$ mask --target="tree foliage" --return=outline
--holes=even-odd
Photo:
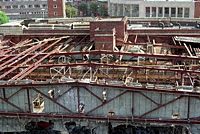
[[[87,3],[83,2],[81,3],[80,3],[78,7],[79,11],[79,15],[84,16],[108,16],[107,7],[106,9],[105,3],[97,2],[93,2]]]
[[[73,17],[77,16],[77,9],[74,7],[70,5],[66,5],[66,16],[69,17]]]
[[[7,15],[2,11],[0,11],[0,24],[3,24],[9,22],[9,19]]]
[[[99,10],[99,15],[102,16],[108,16],[108,12],[106,7],[102,4],[100,4],[99,8],[98,12]]]
[[[98,14],[98,9],[99,5],[96,3],[92,2],[90,5],[90,10],[93,16],[97,16]]]
[[[86,3],[81,3],[78,7],[79,11],[81,11],[83,15],[83,16],[87,16],[87,13],[88,7]]]

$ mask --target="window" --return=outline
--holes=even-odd
[[[117,14],[118,8],[117,4],[113,4],[114,11],[113,9],[114,13],[112,14],[115,16],[119,16]]]
[[[152,7],[152,17],[156,17],[157,11],[156,12],[156,7]]]
[[[20,14],[24,14],[23,15],[27,13],[25,12],[20,12]]]
[[[189,18],[189,8],[184,8],[184,16],[185,18]]]
[[[118,6],[119,14],[117,15],[122,16],[123,16],[123,4],[118,4],[119,8]]]
[[[22,9],[25,8],[25,5],[20,5],[21,10]]]
[[[34,5],[35,8],[40,8],[40,5],[36,4],[38,5]]]
[[[146,7],[146,17],[150,17],[150,7]]]
[[[18,5],[14,5],[12,6],[13,8],[14,9],[18,8]]]
[[[158,7],[158,17],[163,17],[163,8],[162,7]]]
[[[139,4],[135,4],[133,5],[132,6],[132,17],[139,17]]]
[[[171,17],[176,17],[176,8],[174,7],[172,8],[171,9]]]
[[[42,5],[43,9],[44,8],[48,6],[45,4]]]
[[[0,6],[0,9],[2,9],[2,6]]]
[[[33,5],[28,5],[29,8],[33,8]]]
[[[11,9],[11,6],[5,6],[6,9]]]
[[[124,5],[124,16],[129,16],[130,18],[130,5]]]
[[[53,5],[53,8],[57,8],[57,5]]]
[[[167,7],[163,8],[165,9],[164,13],[164,17],[169,17],[169,8]]]
[[[57,16],[57,12],[54,12],[54,16]]]
[[[178,8],[178,17],[183,17],[183,8]]]

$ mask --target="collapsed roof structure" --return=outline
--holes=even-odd
[[[61,124],[67,121],[72,120],[78,123],[95,129],[97,134],[114,133],[119,133],[118,128],[129,134],[130,130],[120,126],[120,124],[128,124],[133,127],[138,133],[143,131],[147,132],[147,128],[152,128],[152,133],[160,133],[170,126],[170,132],[164,131],[162,132],[166,134],[176,130],[172,128],[182,128],[175,131],[179,134],[187,133],[190,131],[197,134],[200,126],[199,113],[200,78],[197,76],[200,74],[199,65],[200,55],[199,39],[200,33],[195,21],[183,21],[179,22],[171,20],[171,24],[167,21],[160,22],[143,20],[139,21],[129,20],[126,18],[121,18],[93,20],[88,22],[84,20],[79,20],[79,22],[62,22],[62,24],[57,24],[52,22],[47,24],[31,24],[20,26],[2,26],[2,31],[6,29],[1,38],[0,47],[0,98],[1,102],[0,109],[0,131],[4,132],[15,131],[25,131],[21,124],[25,124],[30,120],[53,120],[56,130],[62,131],[66,131]],[[17,34],[14,29],[18,30]],[[136,129],[138,125],[140,129]]]

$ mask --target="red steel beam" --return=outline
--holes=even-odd
[[[166,103],[162,104],[155,108],[149,111],[144,113],[145,114],[140,115],[140,119],[141,118],[159,109],[167,105],[176,101],[177,100],[182,98],[184,96],[180,95],[182,96],[176,97],[176,98],[171,100]]]
[[[170,36],[199,36],[200,34],[199,29],[163,29],[159,28],[161,29],[155,29],[157,28],[153,29],[148,28],[146,29],[140,29],[128,30],[126,31],[130,34],[128,35],[149,35],[153,36],[151,35],[157,36],[155,35],[159,36],[157,35]]]
[[[5,59],[10,60],[7,58],[12,58],[14,56],[6,55],[0,59],[1,63],[3,60],[7,60]]]
[[[67,52],[63,52],[52,54],[55,55],[63,55],[67,56],[74,55],[79,55],[88,54],[93,55],[110,54],[116,55],[120,56],[119,55],[136,57],[141,56],[139,57],[144,57],[151,58],[149,57],[156,58],[166,59],[177,60],[183,60],[181,61],[188,60],[200,60],[200,58],[195,56],[187,56],[179,55],[165,54],[167,55],[163,54],[152,54],[144,53],[146,54],[138,53],[123,52],[117,51],[112,51],[106,50],[108,51],[102,50],[93,50],[89,51],[79,51]],[[42,53],[44,54],[39,54],[42,55],[46,55],[46,53]]]
[[[12,67],[13,68],[7,71],[1,75],[0,74],[0,79],[4,78],[4,77],[12,72],[21,66],[25,65],[27,63],[33,59],[39,56],[39,53],[42,53],[46,51],[50,48],[52,47],[59,42],[60,42],[60,39],[56,41],[50,45],[49,45],[45,48],[36,54],[29,58],[23,62],[21,63],[16,66]],[[45,42],[45,44],[47,43],[49,42]],[[24,58],[20,58],[21,60]]]
[[[86,113],[86,115],[87,115],[92,112],[105,105],[109,103],[119,97],[123,95],[129,91],[126,91],[128,90],[124,91],[121,93],[112,98],[101,104],[91,110]]]
[[[72,111],[63,105],[59,103],[55,100],[51,98],[39,90],[35,88],[32,88],[33,90],[39,93],[46,98],[50,100],[54,103],[61,107],[70,113],[74,113]]]
[[[94,94],[91,90],[84,86],[81,88],[83,88],[87,91],[93,96],[100,100],[102,103],[103,101],[103,99],[98,96],[99,95]],[[80,87],[80,86],[79,85],[79,87]]]
[[[185,49],[185,47],[183,46],[169,45],[161,43],[157,43],[152,46],[156,47],[160,47],[169,48],[181,49]],[[133,42],[135,43],[125,43],[123,44],[130,45],[140,45],[145,46],[148,44],[146,43],[139,43]]]
[[[20,118],[18,117],[36,118],[41,118],[58,119],[77,119],[86,120],[84,119],[92,120],[97,121],[95,120],[103,121],[107,121],[122,122],[127,123],[127,121],[129,122],[133,122],[150,123],[155,123],[172,124],[200,124],[200,120],[198,119],[193,119],[191,118],[190,120],[186,119],[171,119],[153,118],[141,118],[133,116],[124,117],[122,116],[116,116],[118,115],[112,116],[103,116],[91,115],[89,116],[77,114],[70,115],[68,114],[59,114],[39,113],[41,114],[35,113],[29,113],[23,112],[25,113],[9,112],[0,112],[1,117],[2,116],[13,117]]]
[[[25,58],[26,56],[27,58],[27,55],[31,53],[41,47],[47,43],[45,42],[46,43],[36,45],[31,47],[28,49],[27,49],[24,51],[18,54],[14,57],[5,62],[0,65],[0,71],[4,69],[13,65],[14,64],[16,63],[13,61],[18,60],[19,61]],[[17,59],[21,59],[19,60]]]
[[[182,94],[188,95],[192,97],[199,97],[200,95],[200,93],[198,92],[181,91],[176,90],[175,88],[171,90],[156,89],[146,88],[143,87],[143,88],[134,87],[122,85],[123,86],[109,85],[102,84],[90,83],[74,82],[56,83],[52,83],[46,82],[48,83],[44,83],[38,84],[40,83],[34,84],[35,83],[25,84],[20,84],[16,85],[18,84],[6,85],[8,84],[4,85],[0,85],[1,88],[10,87],[23,87],[28,88],[44,86],[57,85],[64,85],[68,84],[66,85],[76,86],[80,85],[81,86],[95,86],[105,88],[121,89],[128,90],[130,92],[140,91],[153,92],[160,93],[177,94],[184,95]]]
[[[31,106],[30,93],[28,88],[26,89],[27,93],[27,97],[28,107],[28,112],[31,113]]]
[[[64,95],[74,88],[75,87],[72,87],[70,88],[63,93],[58,96],[55,98],[53,99],[56,101]]]
[[[30,66],[21,72],[20,72],[10,79],[9,81],[12,81],[18,79],[16,80],[21,80],[22,79],[32,72],[37,68],[38,68],[39,64],[44,60],[51,55],[52,55],[52,53],[56,52],[54,51],[52,52],[51,52],[46,55],[39,60],[35,63]]]
[[[0,97],[0,101],[1,100],[12,106],[17,109],[21,112],[23,112],[23,109],[22,109],[16,105],[12,103],[6,98],[4,98]]]
[[[67,52],[63,52],[53,54],[55,55],[67,55],[65,56],[74,55],[88,54],[95,55],[108,54],[119,55],[117,56],[122,55],[131,56],[135,57],[139,56],[142,57],[146,57],[151,58],[149,57],[156,58],[169,59],[178,60],[176,59],[181,60],[200,60],[200,58],[199,57],[191,56],[174,55],[168,54],[167,55],[163,54],[152,54],[144,53],[146,54],[139,53],[123,52],[118,51],[100,50],[94,50],[90,51],[81,51]]]
[[[14,79],[21,80],[22,79],[32,72],[39,67],[39,64],[45,59],[51,55],[55,53],[58,53],[57,50],[54,50],[48,53],[38,61],[32,65],[27,68],[23,71],[19,73],[9,80],[16,80]],[[85,38],[89,36],[85,36],[79,41],[78,45],[79,44],[85,39],[87,39]]]
[[[89,63],[85,62],[81,62],[83,63],[75,63],[59,64],[42,64],[38,66],[43,67],[51,67],[62,66],[73,67],[82,66],[97,67],[95,66],[103,67],[101,66],[105,67],[118,68],[127,68],[135,70],[139,70],[143,69],[148,70],[154,70],[169,71],[173,72],[186,73],[193,73],[200,74],[200,71],[192,70],[177,69],[165,68],[154,67],[144,66],[137,66],[125,65],[113,64],[101,63],[87,62]]]
[[[79,107],[80,105],[80,89],[81,88],[77,87],[77,97],[78,101],[77,99],[78,111],[79,115],[80,113],[81,112]]]
[[[152,102],[157,105],[161,105],[155,101],[143,93],[141,92],[137,92],[140,94],[144,97]]]
[[[8,100],[17,94],[24,89],[22,88],[18,90],[17,91],[6,98]]]

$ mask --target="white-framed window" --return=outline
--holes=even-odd
[[[20,5],[20,9],[23,9],[27,7],[24,5]]]
[[[152,16],[150,17],[156,17],[157,11],[156,7],[152,7]]]
[[[183,8],[178,8],[178,17],[183,17]]]
[[[176,9],[177,8],[173,7],[171,9],[171,17],[176,17]]]
[[[146,17],[150,17],[150,7],[147,7],[145,8],[146,12],[145,10],[146,14]]]
[[[189,8],[184,8],[184,18],[189,18],[190,10]]]
[[[13,9],[17,9],[18,7],[18,5],[13,5],[12,7]]]
[[[54,12],[54,16],[57,16],[57,12]]]
[[[169,14],[169,7],[165,7],[164,10],[164,17],[170,17]]]
[[[11,6],[5,6],[6,9],[11,9]]]
[[[28,5],[29,8],[33,8],[33,5]]]
[[[163,17],[163,7],[158,7],[158,17]]]
[[[36,8],[40,8],[40,6],[41,5],[37,4],[33,6]]]

